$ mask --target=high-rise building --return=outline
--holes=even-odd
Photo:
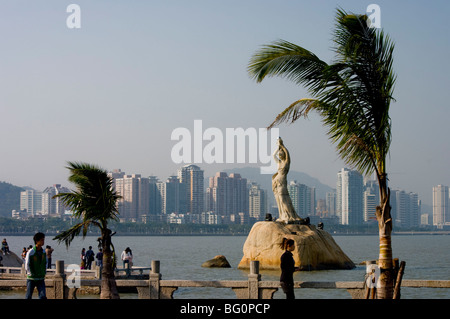
[[[209,186],[206,191],[206,210],[214,212],[220,216],[230,216],[231,214],[248,213],[248,198],[247,179],[243,178],[238,174],[233,173],[228,176],[226,172],[217,172],[215,176],[209,178]]]
[[[184,214],[186,205],[186,184],[180,183],[177,176],[171,176],[164,182],[157,182],[157,187],[159,191],[161,200],[161,213],[164,214],[172,214],[170,213]]]
[[[120,178],[115,178],[115,187],[117,192],[121,197],[118,201],[118,210],[120,214],[119,218],[122,220],[132,221],[136,221],[143,215],[148,215],[150,207],[150,190],[149,179],[143,177],[139,174],[132,174],[130,175],[124,175]]]
[[[38,214],[41,214],[42,208],[42,192],[41,192],[34,190],[25,190],[20,193],[20,210],[26,210],[27,214],[34,216]]]
[[[231,173],[228,178],[228,182],[230,185],[231,193],[228,200],[230,203],[230,214],[237,214],[241,213],[248,214],[249,209],[248,200],[248,192],[247,179],[240,176],[240,174],[235,173]]]
[[[390,200],[391,210],[391,215],[393,220],[396,227],[405,228],[415,227],[419,225],[420,217],[420,207],[417,193],[409,192],[409,193],[404,190],[391,190]]]
[[[60,216],[58,217],[64,216],[65,212],[68,208],[63,204],[61,199],[57,197],[58,198],[52,198],[56,195],[62,193],[67,193],[71,191],[67,188],[63,187],[59,184],[54,184],[54,185],[45,189],[42,193],[42,208],[41,212],[43,215],[56,216]]]
[[[372,192],[370,188],[366,188],[363,195],[363,199],[364,211],[363,209],[364,215],[364,221],[367,222],[372,220],[376,220],[376,207],[378,204],[376,195]]]
[[[248,198],[249,207],[248,211],[249,213],[249,217],[254,218],[257,220],[263,220],[268,211],[267,200],[267,192],[261,188],[259,184],[252,182],[249,187]]]
[[[326,205],[328,213],[328,217],[331,217],[336,216],[336,193],[335,191],[333,192],[327,192],[326,195]]]
[[[379,190],[378,183],[373,180],[367,180],[364,185],[363,202],[363,212],[364,216],[363,220],[366,222],[373,220],[376,220],[376,208],[379,204]]]
[[[296,181],[291,181],[288,186],[288,191],[295,211],[296,211],[297,215],[303,218],[307,216],[312,216],[316,215],[315,206],[316,206],[315,193],[315,187],[308,187],[307,185],[301,184]]]
[[[159,181],[157,177],[155,176],[149,176],[149,214],[153,216],[160,215],[162,211],[162,201],[160,192],[157,186],[157,184]]]
[[[449,197],[449,186],[439,185],[434,187],[433,188],[433,225],[441,229],[445,225],[449,225],[450,223]]]
[[[229,214],[230,207],[231,203],[229,201],[229,195],[231,195],[231,186],[228,182],[228,177],[227,173],[223,172],[217,172],[215,176],[209,178],[209,186],[206,190],[206,211],[212,211],[220,216],[224,216]]]
[[[187,211],[191,214],[201,214],[204,210],[204,171],[197,166],[192,164],[184,166],[178,170],[178,178],[180,182],[186,185],[186,189]]]
[[[340,223],[344,225],[358,225],[362,224],[363,218],[363,179],[361,174],[356,171],[343,168],[337,175],[337,195],[336,199],[337,209],[337,214],[340,218]]]

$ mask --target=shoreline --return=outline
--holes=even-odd
[[[221,236],[248,236],[248,233],[244,234],[238,233],[208,233],[204,234],[200,233],[169,233],[165,234],[124,233],[114,235],[117,237],[123,237],[127,236],[132,237],[164,237],[168,236],[175,237],[191,236],[196,237],[207,237],[212,236],[216,237]],[[400,231],[398,232],[392,232],[392,236],[413,236],[417,235],[421,236],[425,235],[442,236],[450,235],[450,231],[422,231],[424,232],[416,231]],[[378,232],[363,233],[354,232],[356,233],[347,233],[343,232],[335,233],[328,232],[333,236],[378,236]],[[2,232],[0,236],[33,236],[36,232],[17,233],[19,232]],[[59,234],[55,232],[47,232],[45,236],[55,236]],[[99,237],[101,234],[87,234],[86,237]]]

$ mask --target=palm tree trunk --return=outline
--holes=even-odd
[[[111,249],[111,230],[105,228],[105,231],[102,231],[102,239],[103,261],[102,277],[101,288],[100,299],[120,299],[117,288],[114,274],[113,263],[113,253]]]
[[[390,200],[390,191],[387,186],[386,177],[386,173],[379,178],[381,206],[377,206],[376,211],[376,216],[378,221],[379,231],[379,256],[378,265],[380,269],[380,276],[377,288],[377,299],[393,299],[394,279],[394,270],[392,248],[391,242],[392,224]]]

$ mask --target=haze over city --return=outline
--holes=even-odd
[[[326,62],[333,60],[331,36],[337,7],[356,13],[364,13],[371,2],[351,1],[170,1],[135,2],[110,1],[0,1],[0,31],[3,42],[0,63],[2,93],[0,99],[0,181],[41,189],[57,183],[69,186],[66,161],[81,161],[96,164],[108,170],[119,168],[128,173],[157,176],[162,180],[175,173],[182,164],[174,163],[170,153],[176,141],[171,140],[171,133],[178,128],[185,128],[194,133],[194,120],[202,120],[203,130],[213,127],[225,132],[227,128],[266,128],[276,115],[293,102],[309,95],[303,88],[280,78],[268,79],[259,85],[247,75],[247,65],[252,54],[263,45],[281,39],[297,44],[313,52]],[[381,9],[381,26],[395,43],[394,68],[397,78],[391,112],[393,140],[387,169],[390,187],[418,193],[424,204],[431,204],[432,187],[439,184],[450,185],[448,138],[450,134],[449,88],[450,66],[448,62],[450,43],[448,35],[450,4],[445,1],[375,1]],[[336,187],[336,174],[344,166],[317,115],[277,127],[292,156],[291,170],[303,172],[332,187]],[[207,178],[219,170],[258,165],[246,163],[211,164],[199,163]],[[81,28],[68,28],[67,20],[71,13],[66,11],[70,3],[79,4]]]

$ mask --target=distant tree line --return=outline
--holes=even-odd
[[[111,222],[110,229],[119,235],[247,235],[253,225],[244,225],[232,224],[230,225],[186,224],[150,223],[136,223],[126,222],[122,223],[118,222]],[[5,234],[33,234],[39,231],[49,234],[55,235],[69,228],[78,221],[71,219],[64,220],[60,218],[35,219],[19,220],[10,218],[0,217],[0,233]],[[99,235],[94,232],[90,232],[89,235]]]
[[[110,226],[112,231],[116,232],[117,236],[124,235],[190,235],[229,235],[246,236],[250,232],[252,225],[228,224],[219,224],[215,225],[201,224],[186,224],[150,223],[112,222]],[[0,234],[4,235],[8,234],[15,235],[26,235],[33,234],[39,231],[43,232],[49,235],[56,235],[74,225],[77,221],[73,219],[64,220],[60,218],[56,218],[20,220],[10,218],[0,217]],[[373,225],[356,226],[324,224],[324,230],[332,234],[378,234],[378,228],[375,222]],[[432,230],[434,229],[423,228],[405,229],[401,228],[401,231],[417,231]],[[90,231],[89,235],[97,236],[98,234]]]

